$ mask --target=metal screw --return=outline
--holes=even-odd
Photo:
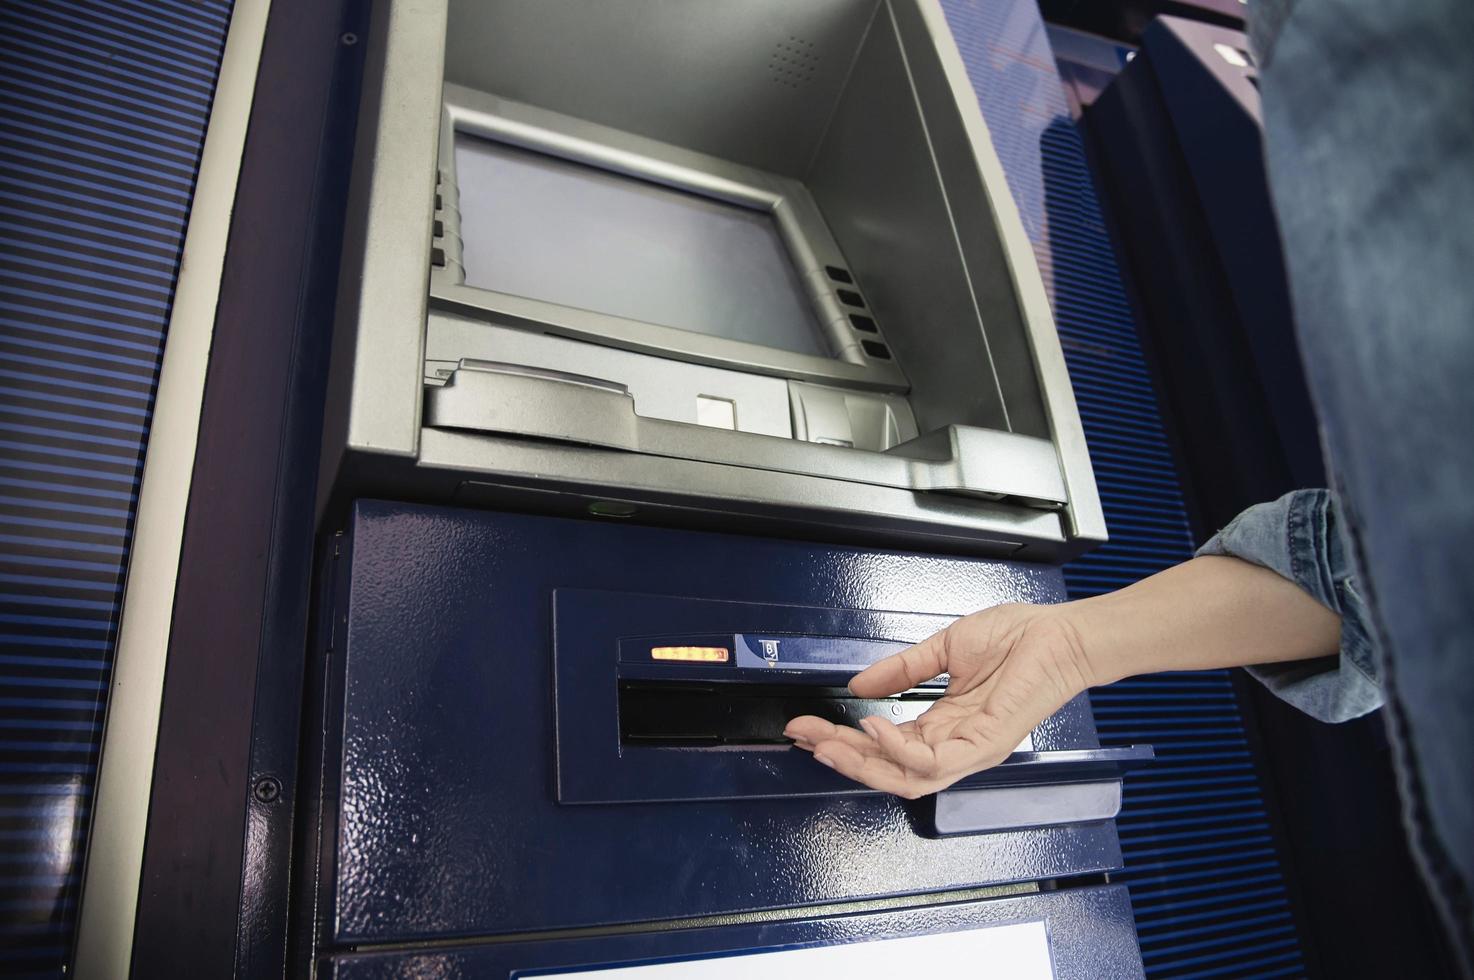
[[[347,32],[341,35],[340,40],[341,43],[346,46],[351,46],[357,43],[358,37],[354,32]]]
[[[274,777],[266,776],[257,780],[253,787],[253,795],[256,800],[264,804],[275,803],[281,796],[282,788],[280,781]]]

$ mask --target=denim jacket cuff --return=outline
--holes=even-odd
[[[1369,630],[1368,614],[1356,583],[1348,551],[1338,533],[1338,506],[1333,495],[1327,490],[1301,490],[1247,509],[1197,551],[1198,555],[1228,555],[1265,567],[1298,584],[1314,598],[1341,616],[1341,647],[1338,657],[1250,667],[1246,670],[1279,697],[1321,721],[1338,722],[1358,717],[1378,708],[1384,700]]]

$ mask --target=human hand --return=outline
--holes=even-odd
[[[967,775],[994,766],[1008,756],[1038,724],[1080,692],[1096,683],[1079,633],[1064,607],[1014,604],[990,608],[962,618],[917,645],[874,664],[851,679],[850,689],[857,697],[874,698],[897,694],[946,672],[951,676],[945,694],[914,721],[896,725],[877,715],[860,721],[863,732],[812,716],[793,718],[784,731],[799,748],[812,752],[816,760],[865,785],[911,799],[942,789]]]
[[[1219,669],[1238,665],[1300,661],[1337,654],[1341,641],[1341,618],[1294,582],[1266,568],[1233,557],[1212,555],[1194,558],[1113,593],[1055,605],[1002,605],[969,615],[917,645],[872,666],[851,679],[850,688],[859,697],[882,697],[898,693],[945,672],[951,675],[946,694],[914,721],[897,726],[878,716],[862,720],[863,732],[809,716],[792,719],[784,732],[823,763],[868,786],[910,798],[934,792],[1005,759],[1032,729],[1080,691],[1128,676],[1164,670]]]

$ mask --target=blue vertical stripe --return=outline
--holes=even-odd
[[[79,4],[38,0],[0,3],[0,975],[64,977],[74,937],[80,875],[138,484],[190,197],[230,10],[229,0],[202,0],[170,8],[149,3]]]

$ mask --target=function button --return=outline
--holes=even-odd
[[[854,281],[852,275],[845,269],[834,266],[826,266],[825,270],[830,279],[836,282],[847,284],[852,284]]]
[[[877,341],[867,340],[862,340],[862,347],[867,354],[876,359],[887,360],[891,360],[891,354],[887,346],[883,343]]]
[[[431,252],[431,262],[432,266],[442,268],[446,266],[446,255],[444,249],[439,247],[432,247]]]
[[[878,329],[875,322],[871,317],[861,314],[852,314],[848,317],[856,330],[868,333],[878,333]]]
[[[848,305],[863,309],[865,308],[865,303],[860,294],[852,290],[842,289],[838,289],[837,294],[841,301]]]

